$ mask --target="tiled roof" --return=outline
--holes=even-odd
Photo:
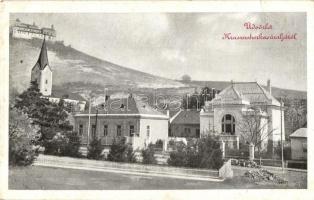
[[[307,138],[307,128],[302,128],[298,129],[293,133],[288,137],[298,137]]]
[[[39,66],[39,69],[42,70],[48,65],[49,66],[48,60],[47,49],[45,40],[44,38],[40,54],[37,62],[34,67],[35,68],[37,66]]]
[[[240,99],[250,102],[252,104],[262,103],[266,103],[271,102],[271,104],[276,105],[280,105],[280,104],[272,95],[256,82],[233,82],[230,86],[223,90],[219,95],[222,99],[223,98],[225,93],[230,90],[234,90],[234,91]]]
[[[166,116],[166,115],[154,109],[150,106],[147,104],[143,102],[138,98],[136,97],[131,96],[127,98],[108,99],[104,107],[102,106],[98,106],[98,113],[101,114],[122,114],[120,115],[127,114],[140,114],[157,115],[161,115]],[[96,113],[96,108],[92,107],[91,111],[92,115]],[[79,114],[88,114],[89,110],[87,110]]]
[[[179,114],[172,120],[171,124],[196,124],[194,125],[200,124],[200,112],[195,110],[181,110]]]

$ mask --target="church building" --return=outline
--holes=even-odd
[[[73,112],[74,111],[82,111],[85,109],[86,101],[79,95],[69,92],[66,94],[59,93],[58,91],[54,91],[54,93],[52,93],[52,78],[53,72],[51,66],[49,65],[48,58],[46,42],[44,38],[42,45],[38,60],[34,66],[31,71],[31,81],[33,82],[37,82],[40,93],[51,102],[57,103],[62,99],[64,100],[65,104],[70,106]],[[70,98],[64,98],[64,96],[68,96]]]
[[[31,76],[31,81],[34,82],[34,81],[37,82],[40,92],[45,96],[51,96],[52,90],[52,70],[50,66],[49,65],[48,60],[47,49],[45,39],[44,39],[39,57],[36,63],[32,69]]]

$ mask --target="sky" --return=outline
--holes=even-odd
[[[257,81],[264,86],[269,78],[273,86],[290,89],[301,90],[307,90],[306,41],[306,13],[284,13],[279,13],[51,13],[17,13],[9,15],[11,23],[17,18],[26,23],[35,23],[40,26],[50,27],[52,23],[57,31],[57,40],[63,40],[66,45],[70,44],[74,48],[93,56],[133,69],[172,79],[179,79],[185,74],[189,74],[192,80],[223,81]],[[234,35],[245,36],[250,34],[257,35],[261,32],[265,35],[285,33],[296,34],[296,40],[233,40],[223,39],[225,32]],[[257,30],[247,29],[243,24],[247,22],[257,25],[271,24],[272,29]]]

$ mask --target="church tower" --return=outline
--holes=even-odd
[[[52,71],[50,66],[49,65],[47,51],[45,39],[44,38],[43,42],[38,60],[32,69],[31,76],[31,81],[36,81],[38,85],[40,91],[43,95],[44,96],[51,96],[52,90]]]

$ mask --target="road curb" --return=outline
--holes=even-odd
[[[70,164],[64,165],[48,163],[40,163],[36,162],[32,165],[37,166],[47,167],[60,168],[72,169],[83,170],[93,171],[106,172],[112,173],[127,174],[143,176],[149,176],[162,177],[179,179],[192,180],[204,181],[215,182],[223,182],[224,180],[225,179],[214,177],[206,176],[202,176],[183,174],[172,174],[164,172],[145,171],[133,170],[125,170],[117,168],[100,167],[90,166],[82,166],[68,165]]]

